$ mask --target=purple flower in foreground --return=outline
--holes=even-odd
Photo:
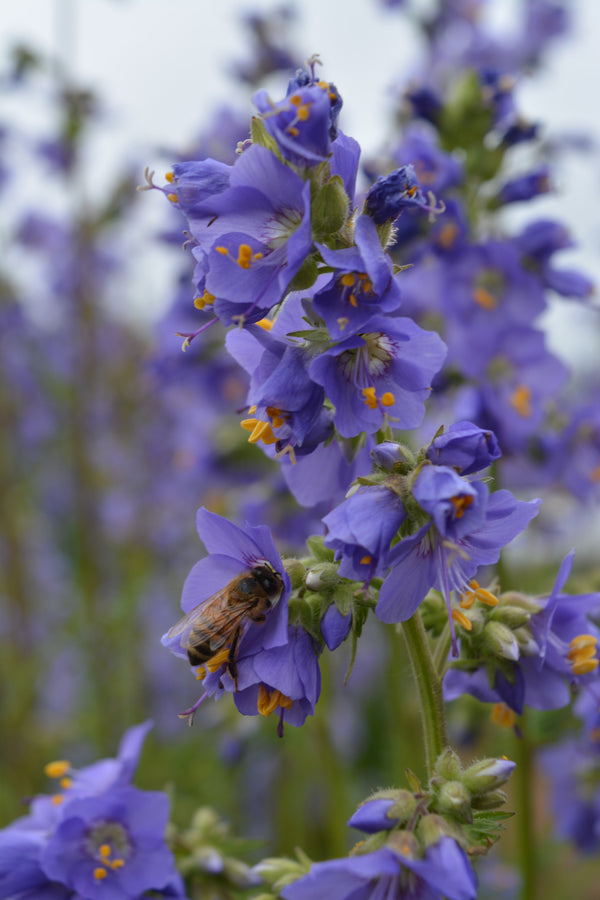
[[[207,694],[220,694],[223,690],[234,691],[254,682],[253,658],[264,651],[287,644],[287,601],[291,588],[289,577],[285,571],[269,530],[266,526],[246,526],[241,528],[202,507],[196,517],[197,531],[209,554],[192,568],[184,585],[181,604],[186,617],[162,638],[162,643],[177,655],[188,659],[188,639],[194,628],[199,642],[206,650],[206,666],[200,666],[200,672]],[[257,620],[252,619],[252,595],[248,598],[243,609],[238,611],[235,604],[226,603],[217,617],[203,610],[203,606],[236,579],[248,577],[257,566],[274,573],[283,585],[279,596],[269,597],[269,609]],[[237,670],[235,677],[230,673],[233,661]],[[214,641],[214,655],[209,655]],[[188,713],[194,713],[197,703]]]
[[[335,119],[341,105],[341,99],[333,85],[323,82],[314,83],[303,86],[296,82],[285,100],[278,104],[273,103],[265,90],[258,91],[253,98],[255,104],[262,116],[266,128],[275,139],[282,156],[287,160],[299,166],[310,166],[317,165],[326,159],[331,154],[331,142],[335,135]]]
[[[387,313],[395,311],[401,303],[400,289],[394,275],[391,259],[383,250],[375,224],[369,216],[362,215],[357,220],[354,237],[356,246],[335,250],[318,244],[324,263],[334,269],[334,277],[322,288],[315,293],[313,301],[314,310],[325,322],[332,338],[337,339],[356,333],[378,313]]]
[[[414,858],[410,855],[411,843],[386,846],[374,852],[314,864],[306,875],[284,888],[280,894],[286,900],[366,900],[370,898],[393,898],[397,900],[473,900],[476,896],[476,877],[465,853],[452,838],[444,837],[437,843],[430,846],[422,858]]]
[[[455,468],[462,477],[486,468],[502,455],[496,437],[492,431],[483,429],[465,420],[452,425],[434,438],[427,451],[427,457],[433,464]]]
[[[442,365],[447,349],[437,334],[423,330],[410,319],[376,316],[368,322],[368,331],[343,340],[314,359],[309,368],[309,376],[324,387],[327,395],[335,406],[335,425],[342,437],[353,437],[363,432],[371,434],[380,429],[388,416],[399,428],[416,428],[424,417],[424,403],[430,392],[432,379]]]
[[[399,528],[406,516],[400,497],[393,491],[383,486],[366,485],[354,492],[322,520],[328,531],[324,544],[336,551],[336,558],[341,558],[339,576],[359,581],[369,581],[373,576],[383,574],[382,563]]]
[[[15,900],[73,900],[138,900],[147,891],[153,891],[157,897],[185,897],[184,886],[175,869],[173,857],[165,842],[164,835],[169,815],[169,802],[165,793],[140,791],[128,784],[135,768],[143,739],[151,724],[146,723],[128,731],[122,741],[118,758],[102,760],[82,770],[73,770],[67,761],[50,763],[46,770],[50,776],[60,778],[62,792],[51,797],[41,796],[34,800],[30,814],[18,820],[0,832],[0,897]]]
[[[389,552],[386,562],[392,568],[381,589],[376,614],[385,622],[397,622],[409,619],[431,588],[437,588],[443,595],[450,610],[450,591],[463,593],[479,566],[497,562],[502,548],[521,532],[537,513],[540,501],[521,502],[515,499],[510,492],[503,490],[490,494],[487,485],[481,482],[469,482],[451,469],[443,466],[425,466],[414,483],[413,495],[422,508],[432,519],[415,534],[404,538]]]

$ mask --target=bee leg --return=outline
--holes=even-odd
[[[231,643],[229,652],[228,669],[229,673],[234,681],[236,693],[238,691],[237,668],[235,661],[235,655],[241,632],[241,628],[237,628]]]

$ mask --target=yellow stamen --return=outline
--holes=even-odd
[[[410,197],[412,198],[417,193],[418,189],[419,188],[415,185],[406,190],[406,194]]]
[[[175,203],[178,201],[178,197],[175,193],[171,193],[167,195],[167,198],[170,202]]]
[[[110,845],[106,844],[102,844],[98,849],[99,855],[105,859],[111,856],[111,849]]]
[[[237,262],[241,268],[249,268],[251,263],[252,255],[252,248],[248,245],[242,244],[239,246]]]
[[[492,607],[495,607],[499,602],[497,597],[491,592],[483,588],[478,587],[475,591],[475,595],[478,600],[485,605]]]
[[[457,519],[461,519],[465,512],[473,503],[473,497],[470,495],[457,496],[450,498],[451,502],[455,508],[455,515]]]
[[[255,323],[266,331],[271,331],[274,323],[273,321],[266,318],[264,318]]]
[[[50,762],[44,766],[44,772],[48,777],[55,778],[59,778],[64,776],[70,770],[71,766],[70,762],[66,760],[58,760]]]
[[[590,480],[594,483],[600,482],[600,463],[590,472],[589,476]]]
[[[488,310],[492,310],[496,308],[498,304],[497,299],[487,290],[481,287],[476,287],[473,291],[473,299],[481,308]]]
[[[341,278],[341,284],[347,287],[351,287],[355,284],[356,278],[353,273],[345,273]]]
[[[257,703],[257,709],[260,715],[267,717],[279,706],[285,709],[290,709],[293,701],[276,689],[270,692],[261,684],[259,689],[259,693]]]
[[[103,867],[99,866],[94,869],[93,875],[96,880],[100,880],[104,879],[107,875],[107,870]]]
[[[351,293],[349,297],[349,302],[355,309],[358,305],[357,299],[355,295],[356,294]]]
[[[468,631],[472,631],[472,623],[461,610],[455,608],[452,611],[452,618],[459,624]]]
[[[110,867],[114,870],[118,869],[124,866],[126,862],[122,859],[115,859],[110,863]]]
[[[460,607],[464,609],[470,609],[473,605],[476,599],[476,595],[474,591],[467,591],[461,595],[460,603]]]
[[[199,309],[203,309],[207,306],[213,305],[216,298],[212,294],[205,290],[203,296],[195,298],[194,302],[194,306]]]
[[[53,805],[57,806],[61,804],[64,800],[64,796],[61,794],[56,794],[51,797],[51,801]]]
[[[440,230],[437,239],[439,245],[444,249],[449,249],[454,243],[460,230],[456,224],[445,224]]]
[[[599,640],[595,636],[588,634],[581,634],[572,639],[569,645],[570,649],[569,658],[573,658],[571,654],[575,654],[582,650],[592,647],[595,648]]]
[[[531,401],[531,390],[528,386],[521,384],[515,388],[510,397],[510,404],[517,413],[524,418],[528,418],[531,417],[533,411]]]
[[[289,102],[294,106],[298,106],[302,105],[302,97],[298,94],[293,94],[293,95],[289,97]]]
[[[310,104],[305,104],[298,107],[297,110],[297,116],[298,120],[302,122],[307,121],[310,115]]]
[[[363,389],[362,390],[362,394],[365,398],[364,403],[371,409],[377,408],[377,402],[375,388],[373,387],[368,387]]]
[[[174,179],[174,174],[171,170],[165,174],[165,178],[167,182],[172,183],[173,183]]]
[[[572,664],[572,670],[573,674],[578,676],[588,674],[597,669],[600,661],[596,658],[592,659],[588,659],[577,661]]]
[[[72,783],[72,779],[68,777],[65,777],[61,779],[59,783],[61,788],[65,790],[71,787]]]
[[[364,564],[367,565],[371,563],[372,559],[373,558],[369,555],[364,555],[360,560],[360,564]]]
[[[381,397],[381,404],[385,407],[389,407],[394,405],[395,401],[395,397],[393,393],[389,392],[385,392]]]
[[[503,727],[512,728],[514,725],[516,720],[516,716],[513,710],[503,703],[495,703],[492,709],[491,716],[491,721],[498,726]]]
[[[299,135],[299,131],[295,126],[289,125],[286,129],[291,136],[296,137]]]
[[[229,661],[230,657],[230,647],[224,647],[206,663],[206,667],[210,673],[216,672],[224,663]]]
[[[222,255],[228,255],[229,252],[227,248],[222,246],[217,246],[219,247],[215,247],[216,252],[217,252]]]

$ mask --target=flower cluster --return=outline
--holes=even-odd
[[[131,785],[145,736],[152,724],[148,722],[132,728],[124,735],[116,759],[103,759],[85,768],[75,770],[67,760],[53,761],[46,766],[46,775],[58,781],[58,790],[51,795],[42,795],[33,799],[29,814],[17,820],[0,832],[0,897],[18,900],[35,897],[50,900],[113,900],[137,900],[149,890],[157,897],[186,899],[183,883],[175,868],[173,855],[164,841],[169,812],[169,801],[164,793],[139,790]]]

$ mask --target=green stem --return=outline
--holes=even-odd
[[[528,739],[524,728],[526,723],[522,717],[520,725],[524,735],[516,741],[517,746],[515,756],[517,764],[515,772],[519,802],[519,811],[516,820],[516,826],[518,830],[518,856],[522,879],[521,894],[522,900],[535,900],[537,893],[537,875],[538,863],[536,847],[533,798],[534,782],[534,747]]]
[[[449,622],[447,622],[442,632],[437,640],[433,654],[433,660],[435,668],[439,678],[442,679],[446,671],[448,658],[451,647],[451,630]]]
[[[428,772],[432,772],[436,760],[447,745],[445,714],[441,681],[435,667],[420,613],[418,609],[413,616],[402,624],[402,629],[406,643],[420,702],[426,761]]]

